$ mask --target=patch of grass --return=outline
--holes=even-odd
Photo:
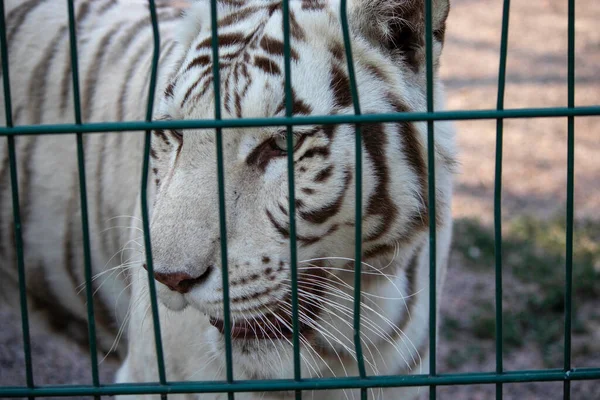
[[[466,363],[473,359],[475,359],[480,364],[485,360],[486,356],[486,351],[480,346],[476,344],[469,344],[459,349],[452,349],[446,358],[446,362],[448,366],[452,369],[457,369]]]
[[[557,357],[562,357],[562,345],[564,325],[566,245],[565,218],[541,221],[530,218],[518,218],[504,224],[503,241],[503,274],[510,274],[523,283],[520,288],[504,287],[505,299],[510,299],[511,309],[504,311],[503,321],[504,343],[508,350],[520,347],[529,339],[533,339],[540,347],[547,364],[557,363]],[[585,221],[576,223],[574,231],[573,250],[573,329],[584,333],[586,325],[584,318],[578,314],[577,306],[587,301],[596,301],[600,294],[600,223]],[[495,245],[493,229],[471,218],[455,222],[454,245],[462,254],[470,267],[478,271],[492,272],[495,260]],[[471,316],[471,332],[480,339],[495,340],[495,306],[488,301],[478,303]]]
[[[458,339],[460,333],[462,329],[461,324],[459,320],[451,317],[447,317],[443,319],[442,324],[441,330],[444,334],[445,338],[452,341]]]
[[[484,339],[495,340],[496,336],[496,330],[495,307],[491,302],[484,301],[480,303],[471,316],[471,331],[477,338]],[[509,350],[520,347],[524,344],[524,340],[528,327],[524,320],[515,315],[505,311],[503,314],[503,337],[505,347]]]

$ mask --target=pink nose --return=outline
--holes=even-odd
[[[158,272],[154,272],[154,278],[159,282],[163,284],[172,290],[183,294],[188,292],[193,286],[206,280],[212,268],[208,268],[199,276],[195,277],[185,272],[162,273]],[[146,268],[145,263],[143,268]]]

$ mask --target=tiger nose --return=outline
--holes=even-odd
[[[182,294],[187,293],[192,287],[205,281],[210,274],[211,268],[209,267],[198,276],[193,276],[188,273],[184,272],[163,273],[159,272],[154,272],[154,278],[159,282],[163,284],[173,291],[176,291]],[[146,270],[146,266],[144,263],[144,267]]]

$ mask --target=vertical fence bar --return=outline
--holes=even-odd
[[[21,314],[23,343],[25,364],[26,382],[28,388],[33,388],[34,384],[32,364],[28,311],[24,257],[22,234],[22,228],[20,214],[20,204],[18,190],[18,182],[15,143],[15,136],[7,136],[8,145],[10,173],[11,181],[14,232],[17,261]],[[5,108],[6,126],[11,129],[14,125],[12,117],[12,101],[10,83],[8,55],[8,46],[6,32],[6,25],[4,1],[0,0],[0,48],[2,60],[2,68]],[[31,395],[28,399],[34,399]]]
[[[360,309],[361,301],[362,253],[362,138],[360,124],[355,124],[355,172],[355,178],[356,182],[355,193],[355,234],[354,309],[354,341],[359,373],[362,380],[366,378],[360,328],[361,318]],[[347,14],[347,0],[341,0],[340,5],[340,13],[347,64],[349,79],[354,111],[355,115],[360,115],[361,113],[359,97],[356,80],[349,30]],[[361,398],[365,400],[368,398],[366,388],[361,388]]]
[[[301,375],[298,304],[297,249],[296,231],[295,188],[293,138],[293,125],[286,125],[286,136],[288,152],[287,156],[288,160],[288,177],[290,236],[290,266],[292,299],[292,316],[294,363],[294,380],[301,381]],[[286,112],[286,117],[291,117],[293,113],[293,97],[291,79],[291,56],[290,33],[290,19],[289,0],[283,0],[282,5],[282,11],[284,47],[285,98]],[[302,399],[302,391],[297,390],[295,393],[296,400]]]
[[[568,117],[568,138],[567,181],[567,204],[566,227],[566,257],[565,280],[565,320],[564,333],[565,337],[564,342],[564,369],[567,374],[571,367],[571,334],[572,312],[572,280],[573,258],[573,234],[574,212],[574,142],[575,138],[574,123],[574,116]],[[568,108],[575,108],[575,0],[569,0],[568,5]],[[570,380],[565,380],[563,386],[563,399],[570,400]]]
[[[225,193],[222,130],[221,128],[216,128],[216,143],[218,178],[219,204],[220,232],[222,275],[224,315],[224,328],[226,356],[226,379],[228,383],[233,384],[233,370],[231,336],[230,306],[229,289],[228,266],[227,239]],[[215,120],[221,120],[221,104],[220,81],[219,58],[218,20],[217,9],[217,0],[211,0],[211,18],[212,40],[212,59],[214,91],[215,115]],[[228,400],[234,400],[234,391],[228,391]]]
[[[142,175],[141,190],[141,205],[142,219],[144,234],[144,242],[146,253],[146,261],[151,309],[153,321],[156,354],[157,358],[157,365],[160,384],[166,385],[166,378],[158,305],[156,295],[156,287],[154,279],[152,255],[147,198],[147,190],[149,167],[149,159],[151,144],[151,130],[145,131],[145,140]],[[158,68],[158,63],[160,55],[160,35],[156,11],[155,0],[149,0],[149,8],[153,32],[154,46],[146,115],[146,122],[152,120]],[[161,398],[165,400],[167,396],[163,394]]]
[[[503,119],[499,118],[496,121],[496,149],[495,172],[494,202],[495,254],[495,297],[496,315],[495,319],[496,323],[496,374],[503,374],[503,289],[502,266],[502,213],[501,209],[502,191],[502,172],[503,150]],[[497,110],[504,110],[504,105],[508,38],[509,24],[510,0],[504,0],[501,37],[497,102]],[[501,400],[503,397],[503,387],[502,383],[496,383],[496,399]]]
[[[89,228],[88,215],[87,192],[85,169],[85,159],[82,133],[76,134],[78,162],[78,168],[80,191],[81,215],[84,252],[84,270],[86,286],[86,294],[88,321],[88,330],[90,359],[92,371],[92,382],[95,387],[99,387],[99,379],[97,353],[95,319],[93,298],[92,273]],[[79,79],[76,27],[77,23],[75,13],[73,0],[68,0],[69,30],[74,103],[75,121],[77,125],[81,125],[82,121],[81,116],[81,109]],[[99,395],[94,397],[99,400]]]
[[[436,316],[437,286],[436,255],[436,207],[435,196],[436,192],[435,187],[435,159],[434,136],[434,121],[428,121],[427,125],[428,133],[427,147],[428,169],[429,224],[430,248],[430,269],[429,324],[430,334],[429,341],[430,351],[429,355],[430,371],[429,376],[436,376],[436,342],[437,320]],[[432,0],[425,0],[425,7],[426,72],[427,92],[427,112],[430,113],[434,112],[434,100],[433,83],[434,75],[432,58],[433,54]],[[430,400],[436,400],[436,385],[430,385]]]

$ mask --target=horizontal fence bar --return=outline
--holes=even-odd
[[[121,122],[91,123],[79,126],[74,124],[30,125],[11,127],[0,127],[0,136],[23,135],[95,133],[122,131],[145,131],[149,129],[202,129],[258,127],[296,125],[378,123],[405,121],[424,121],[467,120],[535,118],[582,116],[600,116],[600,106],[587,106],[571,108],[564,107],[548,108],[532,108],[497,110],[456,111],[416,112],[351,115],[341,115],[261,118],[211,120],[165,120],[148,122],[140,121]]]
[[[440,386],[482,384],[586,380],[600,379],[600,368],[587,368],[568,371],[554,370],[514,371],[502,374],[490,373],[450,374],[440,374],[432,377],[426,375],[388,376],[369,377],[362,379],[356,377],[305,379],[301,381],[290,380],[236,381],[230,384],[225,382],[170,382],[166,385],[152,384],[125,384],[101,386],[97,388],[92,386],[52,386],[32,388],[33,389],[6,387],[0,389],[0,397],[54,396],[118,395],[190,393],[212,393],[232,391],[239,392],[248,392],[304,390],[353,389],[367,388],[420,386],[435,385]]]

